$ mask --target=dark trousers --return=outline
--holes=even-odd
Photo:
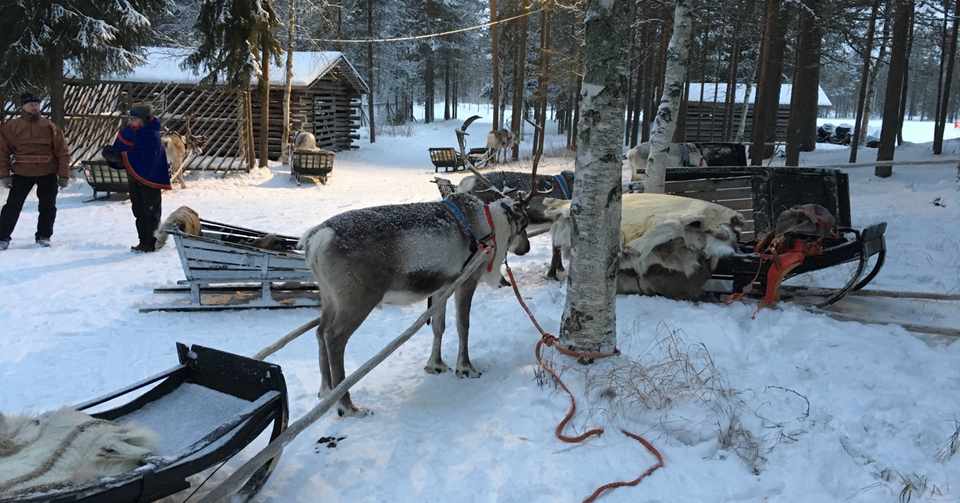
[[[13,185],[9,192],[6,203],[0,212],[0,240],[8,242],[17,223],[25,201],[32,189],[36,184],[39,203],[39,212],[36,239],[48,239],[52,236],[56,213],[56,199],[58,192],[58,178],[56,174],[52,174],[38,177],[12,175]]]
[[[161,190],[142,185],[131,178],[129,188],[129,193],[136,222],[136,226],[140,244],[150,247],[154,246],[156,241],[154,234],[160,225],[161,217]]]

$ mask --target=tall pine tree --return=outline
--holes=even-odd
[[[0,48],[0,66],[4,71],[0,76],[0,95],[12,96],[23,91],[46,91],[51,96],[51,114],[54,122],[62,127],[64,123],[64,96],[66,72],[81,78],[94,79],[111,72],[122,73],[143,62],[141,48],[154,41],[154,32],[150,20],[163,14],[174,5],[170,0],[133,0],[111,1],[73,0],[0,0]]]
[[[203,83],[214,83],[222,81],[229,87],[245,91],[250,89],[253,76],[257,76],[259,82],[261,119],[260,130],[260,166],[266,166],[269,129],[269,63],[272,58],[279,66],[282,46],[274,31],[281,23],[270,0],[203,0],[195,27],[200,45],[188,57],[184,64],[206,74],[203,79]]]

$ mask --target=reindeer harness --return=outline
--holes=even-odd
[[[566,182],[562,175],[554,175],[553,179],[556,181],[559,186],[564,199],[572,199],[572,192]]]
[[[497,244],[496,240],[495,225],[489,208],[489,204],[484,204],[484,214],[490,229],[490,234],[478,239],[466,216],[458,205],[450,199],[444,199],[442,202],[446,210],[452,215],[459,225],[461,232],[470,242],[471,257],[480,249],[480,245],[490,240],[492,244],[493,253],[487,266],[487,272],[491,272],[494,264],[496,253]]]

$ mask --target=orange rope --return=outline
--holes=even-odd
[[[561,379],[556,371],[542,359],[542,347],[547,346],[552,347],[561,353],[582,360],[590,360],[613,356],[620,353],[616,350],[609,352],[580,352],[559,346],[557,337],[543,329],[523,299],[512,271],[508,264],[504,262],[508,277],[518,302],[542,337],[536,344],[534,353],[540,368],[551,375],[556,383],[570,398],[570,407],[565,415],[555,428],[555,436],[560,440],[567,443],[580,443],[593,436],[598,436],[604,434],[604,429],[599,427],[591,429],[578,436],[569,436],[563,433],[566,426],[576,414],[576,401],[573,394]],[[665,466],[663,456],[651,443],[641,436],[624,430],[620,430],[626,435],[638,441],[657,459],[657,463],[650,467],[634,480],[611,482],[597,488],[583,503],[592,503],[605,492],[619,487],[636,486],[645,478],[660,468]]]

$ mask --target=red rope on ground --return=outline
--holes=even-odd
[[[564,434],[563,430],[576,414],[576,401],[573,394],[561,379],[556,371],[549,364],[545,363],[542,357],[542,348],[548,345],[565,355],[580,359],[596,359],[618,355],[618,351],[608,353],[602,352],[580,352],[559,346],[557,337],[542,328],[520,294],[515,278],[509,265],[504,262],[507,274],[513,290],[520,305],[541,335],[541,339],[536,343],[534,353],[540,368],[551,375],[560,388],[570,397],[570,407],[565,415],[555,428],[555,436],[560,440],[567,443],[580,443],[593,436],[598,436],[604,434],[604,429],[599,427],[591,429],[578,436],[569,436]],[[620,481],[608,483],[596,489],[583,503],[592,503],[604,493],[608,491],[619,487],[636,486],[644,479],[666,465],[662,455],[651,443],[641,436],[621,429],[625,435],[639,441],[658,461],[635,479],[628,481]]]

